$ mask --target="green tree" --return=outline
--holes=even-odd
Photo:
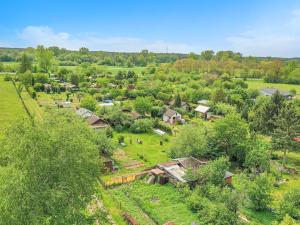
[[[300,224],[288,215],[285,215],[285,216],[282,221],[281,221],[279,225],[298,225]]]
[[[20,57],[19,62],[19,72],[21,73],[25,73],[27,71],[32,69],[32,59],[24,52],[23,52]]]
[[[250,149],[247,153],[246,156],[245,162],[245,166],[248,167],[251,172],[256,174],[257,173],[261,173],[267,171],[270,167],[270,159],[269,144],[261,140],[255,140]]]
[[[299,136],[300,130],[300,119],[297,113],[296,105],[292,102],[285,102],[283,106],[279,112],[279,114],[275,119],[275,127],[276,127],[272,135],[272,144],[273,148],[279,150],[283,151],[283,165],[285,165],[286,160],[286,156],[289,150],[298,150],[300,146],[298,142],[294,140],[294,139]]]
[[[94,134],[85,123],[79,120],[75,115],[61,111],[59,112],[54,111],[50,114],[45,116],[42,122],[23,120],[17,121],[6,133],[0,144],[1,151],[0,156],[0,223],[21,225],[26,224],[90,224],[92,223],[85,212],[87,205],[90,201],[97,185],[97,177],[99,174],[99,154],[94,138]]]
[[[49,72],[53,64],[54,57],[53,52],[49,49],[48,49],[43,46],[38,46],[36,50],[36,56],[38,64],[39,67],[42,72]]]
[[[239,165],[243,165],[246,155],[248,149],[249,135],[249,128],[247,123],[237,114],[228,114],[222,119],[218,120],[214,123],[213,128],[214,133],[210,139],[210,143],[216,151],[223,154],[228,155],[231,161],[235,161],[239,163]]]
[[[288,215],[294,219],[300,221],[300,190],[298,187],[297,189],[293,189],[284,194],[284,196],[279,205],[278,213],[279,217],[279,218],[283,219],[286,215]]]
[[[179,94],[178,93],[175,97],[174,107],[180,108],[181,106],[181,98]]]
[[[151,112],[152,107],[152,103],[150,99],[146,97],[140,97],[136,98],[136,99],[134,103],[134,107],[137,112],[143,115],[145,115],[147,113]]]
[[[202,157],[207,155],[209,150],[208,151],[206,132],[207,132],[206,128],[202,126],[192,125],[187,125],[182,128],[179,136],[172,141],[171,146],[171,156],[175,158],[176,157],[186,157],[191,156],[198,157]]]
[[[206,165],[202,167],[197,171],[195,175],[197,180],[200,185],[207,184],[219,186],[224,186],[225,184],[225,173],[228,169],[229,171],[230,163],[228,159],[229,158],[222,157],[210,162]]]
[[[80,102],[80,106],[83,108],[85,108],[92,111],[95,111],[96,109],[97,102],[92,96],[88,95],[84,97]]]
[[[214,51],[210,50],[204,50],[206,51],[202,51],[200,55],[200,58],[203,60],[211,60],[214,56]]]
[[[271,193],[272,187],[270,179],[267,174],[260,174],[262,175],[255,177],[256,178],[252,181],[254,182],[249,183],[248,195],[250,202],[252,208],[258,211],[265,210],[271,202],[272,201],[272,197]]]

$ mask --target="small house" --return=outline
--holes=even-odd
[[[96,129],[100,129],[108,127],[109,125],[106,121],[100,118],[94,114],[94,113],[87,109],[83,108],[80,108],[76,110],[76,114],[87,121],[91,128]]]
[[[186,172],[189,170],[196,170],[204,166],[209,162],[205,160],[200,160],[193,157],[183,157],[185,158],[181,158],[175,159],[169,162],[159,164],[153,169],[150,172],[152,176],[152,180],[161,184],[163,184],[169,182],[174,184],[181,183],[188,183],[193,181],[187,179],[186,176]],[[226,171],[224,175],[225,182],[228,184],[231,184],[233,175],[230,171]]]
[[[92,115],[89,117],[87,119],[88,124],[94,129],[100,129],[108,127],[109,125],[106,121],[93,114],[94,115]]]
[[[71,102],[69,101],[63,101],[55,103],[57,104],[58,108],[71,108],[72,106]]]
[[[194,110],[201,115],[205,120],[209,119],[208,117],[208,113],[210,109],[210,107],[202,105],[198,105],[196,109]]]
[[[163,114],[163,121],[165,122],[169,122],[167,123],[173,124],[177,122],[181,122],[182,120],[181,114],[180,114],[174,110],[170,109],[166,109],[168,110]]]
[[[208,106],[209,102],[209,101],[205,99],[200,99],[202,100],[198,100],[197,103],[201,105]]]
[[[291,92],[286,91],[278,90],[280,89],[270,88],[264,88],[260,90],[261,94],[265,96],[272,96],[277,92],[279,92],[279,94],[288,99],[293,97],[292,96],[290,93]]]
[[[52,91],[52,85],[47,83],[44,83],[43,85],[44,91],[48,93]]]

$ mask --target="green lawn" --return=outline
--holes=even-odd
[[[18,118],[25,117],[27,116],[25,109],[24,109],[21,101],[16,91],[16,90],[11,81],[5,81],[3,80],[4,76],[0,76],[0,132],[6,127],[13,122]]]
[[[264,81],[262,80],[247,80],[246,83],[248,84],[248,88],[250,89],[254,89],[271,88],[276,88],[282,90],[289,91],[293,89],[295,89],[297,93],[297,98],[300,98],[300,85],[287,84],[277,83],[264,83]]]
[[[198,221],[197,215],[191,211],[184,201],[184,196],[172,185],[147,184],[142,181],[127,185],[123,185],[110,191],[114,196],[120,203],[124,211],[128,211],[134,218],[138,220],[139,224],[154,224],[150,221],[153,221],[157,224],[163,224],[166,222],[171,221],[179,225],[190,225],[194,221]]]
[[[163,138],[151,131],[150,133],[142,134],[133,134],[128,132],[114,133],[114,141],[118,147],[115,152],[113,157],[115,161],[119,166],[119,171],[115,173],[101,177],[105,180],[110,177],[115,176],[136,172],[153,166],[159,163],[169,161],[170,157],[168,156],[168,152],[170,145],[171,136],[167,135],[169,141],[164,141],[162,146],[159,141]],[[133,169],[125,169],[124,166],[134,162],[139,162],[144,163],[144,166]],[[118,144],[118,137],[122,135],[125,137],[125,142],[126,146],[124,147]],[[142,144],[137,144],[137,139],[141,140]],[[130,145],[130,138],[133,141]]]

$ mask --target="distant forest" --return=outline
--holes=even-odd
[[[111,52],[101,51],[91,51],[87,48],[83,47],[77,51],[73,51],[57,47],[50,47],[45,49],[50,52],[55,61],[56,68],[63,66],[79,66],[81,65],[131,67],[155,67],[167,74],[173,72],[216,75],[217,76],[225,73],[233,77],[252,78],[263,78],[266,82],[300,84],[300,58],[285,58],[244,56],[240,53],[236,53],[232,51],[223,51],[215,52],[211,50],[204,51],[198,54],[194,53],[185,54],[173,53],[154,53],[147,50],[143,50],[137,53]],[[18,68],[14,65],[4,65],[3,62],[20,62],[23,53],[34,62],[37,60],[37,49],[42,46],[35,48],[0,48],[0,72],[17,72]],[[44,72],[51,72],[49,71],[41,71]]]

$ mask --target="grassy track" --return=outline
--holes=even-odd
[[[37,104],[36,100],[35,100],[31,98],[26,90],[23,90],[21,94],[21,95],[26,106],[29,111],[30,114],[36,119],[41,121],[43,118],[43,113],[44,113],[42,108]]]
[[[26,112],[18,95],[15,88],[12,83],[12,82],[3,80],[4,76],[0,76],[0,133],[6,127],[18,118],[25,117],[27,117]]]

